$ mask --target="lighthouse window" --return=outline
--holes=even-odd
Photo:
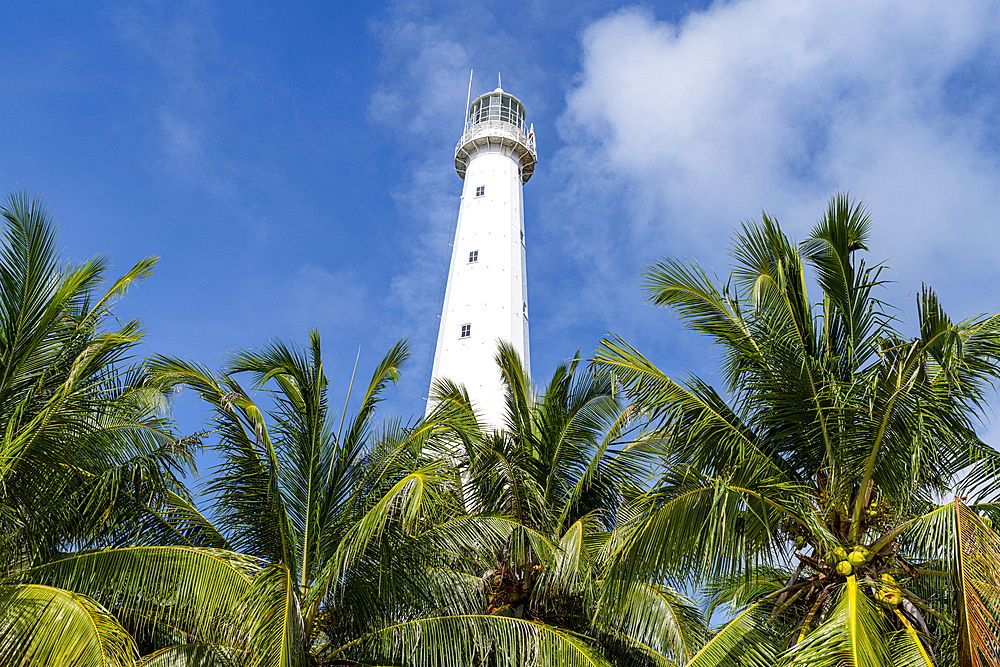
[[[474,263],[478,262],[478,250],[473,250],[475,251],[470,251],[469,256],[469,263]]]
[[[485,190],[485,186],[478,186],[476,189],[476,197],[479,197],[484,196]]]
[[[463,324],[461,327],[461,338],[466,338],[471,337],[471,324]]]
[[[509,97],[505,97],[502,99],[502,103],[500,119],[505,122],[512,122],[511,115],[511,100]]]

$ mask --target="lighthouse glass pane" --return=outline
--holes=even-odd
[[[461,326],[461,338],[467,338],[471,336],[471,324],[465,324]]]

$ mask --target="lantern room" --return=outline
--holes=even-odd
[[[492,92],[481,95],[470,105],[468,121],[470,128],[483,123],[494,122],[502,122],[514,125],[524,134],[525,109],[522,103],[516,98],[498,88]]]

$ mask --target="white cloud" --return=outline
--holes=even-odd
[[[607,196],[609,183],[627,195],[611,203],[625,210],[629,256],[648,263],[660,254],[696,256],[724,269],[723,243],[740,219],[757,216],[762,206],[779,217],[794,236],[802,237],[820,214],[829,195],[843,189],[868,201],[877,226],[873,259],[889,258],[906,290],[917,288],[920,278],[940,287],[962,309],[996,308],[993,292],[968,295],[968,285],[984,286],[1000,276],[996,226],[1000,205],[1000,149],[991,139],[1000,127],[996,93],[978,78],[1000,67],[1000,5],[990,2],[914,2],[741,0],[689,15],[679,24],[664,23],[642,9],[624,9],[592,24],[582,35],[585,52],[579,84],[570,92],[560,129],[569,146],[560,153],[567,182],[583,178],[566,204]],[[599,256],[611,233],[620,233],[620,221],[598,217],[575,246],[578,257]],[[589,187],[588,176],[600,177],[596,187]],[[619,274],[613,264],[605,277]]]
[[[394,70],[390,79],[378,87],[373,94],[370,109],[373,120],[393,126],[398,130],[420,134],[437,133],[444,129],[461,129],[462,115],[461,103],[456,104],[456,92],[465,89],[468,78],[469,55],[461,44],[450,38],[444,28],[410,19],[398,18],[377,28],[379,39],[385,47],[386,65]]]

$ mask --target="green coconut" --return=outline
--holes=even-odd
[[[858,567],[866,562],[866,557],[864,553],[857,550],[853,550],[849,555],[847,559],[853,567]]]
[[[839,575],[848,576],[853,573],[853,567],[851,563],[847,560],[843,560],[837,564],[836,569]]]
[[[837,561],[845,561],[848,556],[846,550],[842,547],[837,546],[833,551]]]

